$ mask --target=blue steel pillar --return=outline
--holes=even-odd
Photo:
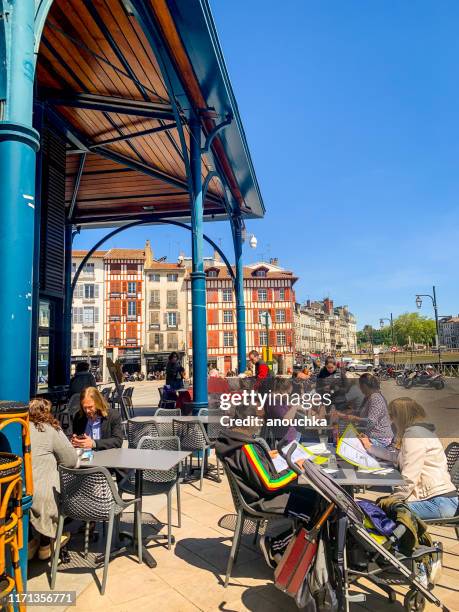
[[[201,126],[197,117],[192,117],[191,121],[190,154],[190,166],[192,185],[191,219],[192,233],[192,265],[191,282],[192,304],[192,344],[193,366],[193,412],[197,412],[199,408],[208,406],[207,375],[207,337],[206,314],[206,279],[203,261],[203,201],[201,163]]]
[[[236,304],[237,326],[237,339],[238,361],[238,373],[243,373],[246,369],[246,322],[244,296],[244,278],[243,269],[242,246],[242,226],[240,218],[236,217],[233,224],[233,237],[235,256],[236,269],[235,290]]]
[[[2,2],[2,9],[9,7],[8,19],[3,15],[3,23],[4,45],[0,45],[1,57],[0,69],[3,77],[0,81],[7,86],[0,94],[4,102],[0,125],[0,238],[1,284],[0,299],[0,344],[3,348],[4,362],[0,371],[0,399],[28,402],[31,352],[32,277],[34,244],[35,169],[36,155],[39,145],[39,136],[32,126],[34,66],[34,0],[22,0],[10,4]]]
[[[65,264],[64,277],[64,303],[63,328],[63,349],[65,384],[70,384],[71,359],[72,345],[71,339],[72,337],[72,300],[73,296],[72,285],[72,253],[73,231],[72,224],[67,222],[65,228]]]

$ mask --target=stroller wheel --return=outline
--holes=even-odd
[[[416,590],[412,589],[407,594],[404,599],[404,607],[407,612],[422,612],[425,608],[426,602],[424,596]]]

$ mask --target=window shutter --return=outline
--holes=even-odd
[[[192,348],[192,334],[190,331],[188,334],[188,344],[189,348]]]
[[[126,316],[127,312],[127,302],[123,301],[122,304],[122,315]]]
[[[272,323],[274,326],[276,323],[276,310],[272,308],[273,309],[269,309],[270,314]]]
[[[210,325],[218,324],[218,310],[216,309],[209,309],[207,315],[208,313],[207,321],[209,325]]]
[[[218,348],[219,344],[219,332],[217,331],[209,331],[208,334],[208,340],[209,348]]]
[[[99,286],[100,285],[96,284],[94,286],[94,297],[97,299],[99,296]]]
[[[273,291],[272,289],[268,289],[267,294],[268,301],[273,301]]]
[[[80,332],[78,334],[78,348],[81,349],[83,345],[83,334],[84,333]]]
[[[255,331],[254,332],[254,343],[255,347],[259,347],[260,346],[259,331],[257,330]]]
[[[269,341],[270,347],[276,346],[276,332],[272,330],[270,330],[269,333]]]
[[[96,307],[94,309],[94,323],[99,323],[99,309],[100,308]]]
[[[286,322],[292,322],[292,310],[291,308],[287,308],[285,311],[286,315]]]
[[[253,302],[257,302],[258,300],[258,290],[254,289],[252,291],[252,300]]]
[[[287,346],[291,346],[292,342],[292,330],[287,330],[286,333],[286,342]]]
[[[176,314],[177,320],[177,324],[179,327],[180,323],[180,312],[177,312]]]
[[[290,299],[290,290],[289,288],[285,288],[285,301],[290,301],[291,297]]]
[[[96,348],[97,349],[99,345],[99,336],[98,332],[95,332],[94,335],[94,348]]]
[[[167,324],[168,320],[167,313],[164,313],[163,318],[164,325],[165,324]]]
[[[212,303],[218,302],[218,290],[214,289],[212,289],[207,291],[207,298],[208,302],[214,302]]]

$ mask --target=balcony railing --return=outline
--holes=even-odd
[[[110,292],[110,298],[121,298],[121,292]]]
[[[110,321],[119,321],[121,320],[121,316],[119,315],[110,315],[109,318]]]
[[[108,342],[109,345],[112,346],[120,346],[121,344],[121,339],[119,338],[110,338]]]
[[[132,315],[133,314],[128,314],[127,317],[127,321],[137,321],[137,316],[136,314]]]
[[[160,307],[160,302],[158,301],[150,301],[149,304],[149,308],[154,309],[159,309]]]
[[[92,322],[83,322],[82,326],[84,327],[82,328],[93,328],[95,324],[94,321]]]
[[[138,344],[138,342],[136,338],[126,338],[126,346],[137,346]]]
[[[160,328],[160,324],[158,323],[150,323],[149,325],[149,329],[152,330],[159,330]]]
[[[172,302],[168,301],[166,305],[166,308],[171,308],[176,309],[178,306],[176,301]]]

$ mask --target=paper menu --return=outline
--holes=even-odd
[[[292,462],[294,463],[300,459],[308,460],[312,458],[312,455],[306,453],[305,449],[294,441],[283,447],[283,451],[286,455],[288,451],[292,444],[297,445],[292,455]],[[272,460],[277,472],[281,472],[286,469],[290,469],[285,459],[278,453]]]
[[[336,454],[347,462],[364,470],[378,470],[383,467],[378,461],[367,452],[358,436],[358,433],[355,427],[351,424],[349,424],[344,431],[337,444]]]

